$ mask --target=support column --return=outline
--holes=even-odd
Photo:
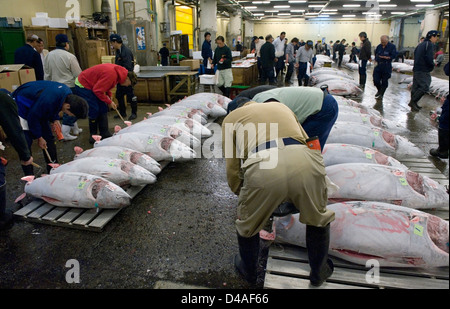
[[[217,0],[202,0],[200,3],[200,20],[199,24],[200,28],[199,41],[199,49],[200,51],[204,40],[204,35],[207,31],[211,33],[211,46],[214,51],[215,47],[215,41],[217,34]]]
[[[438,10],[428,10],[425,12],[425,16],[421,26],[422,32],[422,36],[425,37],[428,32],[432,30],[438,30],[439,25],[440,11]]]
[[[229,34],[227,36],[227,45],[234,51],[233,40],[235,45],[237,42],[238,36],[241,36],[241,40],[243,40],[242,35],[242,11],[240,10],[235,10],[230,16],[229,30]]]

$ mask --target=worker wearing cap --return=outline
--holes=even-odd
[[[125,68],[115,64],[106,63],[96,65],[81,72],[76,81],[73,90],[74,94],[78,95],[86,100],[89,106],[89,125],[90,137],[89,142],[93,144],[95,141],[92,136],[100,133],[103,139],[112,136],[109,130],[107,113],[110,106],[113,110],[117,108],[116,104],[111,99],[112,94],[111,90],[119,84],[125,87],[135,85],[137,81],[136,75],[133,71],[129,71]]]
[[[26,44],[23,46],[16,49],[14,55],[14,64],[24,64],[28,66],[33,68],[35,71],[36,80],[44,80],[44,72],[43,65],[40,54],[36,50],[38,43],[39,37],[34,34],[28,36],[26,40]]]
[[[424,94],[428,92],[431,81],[431,76],[430,72],[434,70],[434,45],[439,38],[439,31],[433,30],[428,32],[426,37],[423,42],[418,45],[414,51],[413,83],[411,90],[411,99],[408,105],[410,106],[412,111],[418,111],[422,108],[417,104]]]
[[[312,63],[312,59],[314,55],[313,46],[313,42],[309,39],[304,46],[300,47],[296,55],[296,62],[295,67],[299,68],[298,69],[298,80],[299,86],[302,86],[303,79],[304,81],[304,86],[308,86],[309,81],[309,77],[307,74],[308,65],[309,65],[312,72],[313,67]]]
[[[61,83],[71,88],[75,87],[75,80],[82,71],[77,59],[76,56],[69,52],[69,48],[70,48],[68,36],[64,34],[59,34],[55,36],[56,48],[49,53],[45,59],[44,64],[44,70],[45,72],[44,79]],[[78,134],[83,131],[78,127],[77,118],[75,117],[64,114],[62,124],[62,133],[65,141],[76,139]],[[74,135],[70,135],[71,131]]]
[[[311,267],[310,280],[313,285],[321,285],[333,272],[332,262],[328,258],[328,253],[330,234],[330,222],[334,220],[334,212],[327,209],[327,196],[326,173],[321,152],[307,148],[305,143],[308,136],[299,123],[294,113],[286,106],[277,102],[262,103],[248,102],[233,111],[223,120],[222,129],[223,146],[226,162],[226,171],[228,183],[232,192],[239,195],[237,211],[236,227],[239,249],[239,253],[235,258],[235,266],[247,281],[255,283],[259,249],[259,233],[279,205],[284,202],[292,202],[300,211],[299,221],[307,225],[306,238],[309,261]]]
[[[121,66],[125,68],[131,73],[134,69],[134,58],[133,54],[129,48],[123,44],[122,38],[117,34],[110,34],[110,41],[112,45],[116,52],[115,57],[115,64]],[[127,115],[124,97],[126,94],[128,103],[130,103],[131,107],[131,114],[128,120],[132,120],[137,118],[137,98],[134,94],[133,86],[123,86],[117,83],[116,97],[118,101],[118,108],[119,112],[124,119]],[[117,114],[114,118],[120,118]]]
[[[375,98],[382,99],[386,90],[388,87],[388,81],[391,77],[392,73],[392,62],[395,58],[397,54],[395,45],[389,42],[389,36],[383,34],[380,38],[380,44],[376,47],[375,54],[375,60],[377,64],[373,71],[373,80],[374,84],[377,89],[377,93],[375,94]]]
[[[59,113],[62,112],[82,119],[86,118],[88,109],[87,102],[81,98],[73,94],[70,88],[63,84],[51,81],[34,81],[23,84],[12,93],[12,96],[16,102],[21,123],[28,145],[30,152],[33,140],[37,139],[39,148],[43,150],[45,160],[48,164],[57,162],[57,155],[55,142],[50,124],[53,126],[59,126]],[[25,175],[33,175],[33,170],[32,166],[23,167]],[[49,172],[51,168],[47,165],[47,171]],[[47,157],[46,150],[51,157]]]
[[[6,91],[0,91],[0,125],[6,133],[9,141],[16,151],[23,166],[29,166],[33,161],[29,148],[20,124],[17,106],[15,102]],[[11,211],[6,209],[6,183],[5,178],[6,168],[6,160],[0,160],[0,231],[10,228],[13,223],[13,216]],[[0,151],[2,148],[2,141],[0,141]]]

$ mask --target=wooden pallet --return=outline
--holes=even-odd
[[[397,268],[381,268],[379,274],[379,282],[374,282],[374,277],[370,276],[373,271],[370,267],[366,268],[360,265],[353,264],[330,256],[333,261],[335,268],[333,274],[319,289],[375,289],[393,288],[402,289],[449,289],[449,268],[445,267],[428,270],[408,268],[409,269]],[[269,250],[265,277],[264,288],[269,289],[298,289],[317,288],[309,284],[309,276],[310,268],[308,262],[306,249],[289,245],[272,244]],[[366,280],[367,273],[370,280]]]

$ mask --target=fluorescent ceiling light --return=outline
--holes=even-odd
[[[397,4],[379,4],[379,7],[397,7]]]
[[[409,0],[412,2],[430,2],[433,0]]]
[[[342,17],[354,17],[357,15],[342,15]]]
[[[277,13],[280,11],[276,10],[268,10],[264,12],[271,13]]]
[[[390,2],[390,0],[377,0],[377,2]],[[430,1],[431,1],[432,0],[430,0]]]
[[[310,13],[306,13],[304,14],[310,16],[314,15],[318,15],[320,13],[316,12],[312,12]]]
[[[257,9],[257,6],[244,6],[244,8],[248,10]]]
[[[264,16],[264,13],[253,13],[254,16]]]
[[[321,8],[325,6],[326,5],[308,5],[308,7],[315,8]]]
[[[278,9],[282,9],[289,8],[291,7],[288,5],[276,5],[272,8]]]
[[[335,12],[325,12],[326,15],[336,15],[339,13]]]
[[[321,18],[320,17],[326,18],[331,17],[329,15],[325,15],[321,14],[317,17]]]
[[[270,4],[270,1],[252,1],[252,4]]]
[[[435,5],[432,4],[418,4],[414,6],[418,7],[431,7]]]
[[[339,10],[335,9],[323,9],[324,12],[336,12]]]
[[[358,4],[344,4],[343,7],[359,7],[362,5]]]
[[[279,13],[276,15],[281,16],[289,16],[292,14],[288,13]]]
[[[289,0],[288,3],[305,3],[308,1],[304,0]]]
[[[301,10],[291,10],[291,12],[305,12],[305,10],[303,9],[299,9]]]
[[[392,14],[398,15],[407,13],[405,12],[389,12]]]

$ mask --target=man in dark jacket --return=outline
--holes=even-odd
[[[375,51],[375,60],[377,64],[373,71],[373,78],[374,84],[378,90],[375,95],[375,99],[376,98],[381,100],[388,86],[388,80],[390,79],[392,72],[392,62],[396,56],[396,49],[395,45],[389,42],[389,38],[386,34],[380,37],[380,43],[377,47]]]
[[[332,50],[333,54],[332,58],[334,62],[336,59],[336,54],[338,45],[340,44],[340,40],[338,40],[332,45]]]
[[[371,56],[371,43],[367,37],[367,33],[362,31],[359,35],[360,40],[362,41],[362,45],[360,50],[359,57],[360,61],[358,71],[359,69],[359,83],[362,88],[364,88],[366,83],[367,75],[366,73],[367,61],[372,61]]]
[[[224,96],[229,97],[230,92],[230,88],[233,82],[233,78],[231,66],[232,60],[232,53],[230,48],[225,44],[225,40],[223,36],[218,36],[216,39],[217,46],[215,50],[212,62],[213,66],[217,64],[217,69],[219,72],[219,76],[217,84],[218,87],[222,92]]]
[[[278,59],[275,55],[275,48],[272,43],[274,40],[273,36],[269,34],[265,37],[266,43],[263,44],[260,51],[261,59],[262,71],[261,84],[265,84],[266,80],[269,79],[269,83],[274,86],[276,83],[274,71],[274,66]]]
[[[345,46],[346,40],[344,39],[342,39],[340,43],[337,47],[337,51],[339,56],[338,65],[339,69],[340,68],[342,63],[343,57],[345,53],[346,45]]]
[[[23,166],[28,166],[32,164],[33,160],[20,124],[17,106],[14,100],[5,91],[0,91],[0,125],[3,129],[8,137],[9,141],[16,151]],[[6,187],[5,174],[6,160],[0,160],[0,231],[11,227],[13,222],[13,217],[12,212],[6,210]],[[2,144],[0,140],[0,149],[2,149]]]
[[[61,111],[70,116],[74,116],[79,119],[86,119],[88,108],[87,102],[81,98],[73,94],[70,88],[63,84],[51,81],[35,81],[23,84],[12,93],[12,95],[18,107],[18,113],[30,153],[33,140],[37,139],[39,148],[43,150],[45,161],[48,163],[57,163],[57,158],[56,147],[53,134],[50,125],[55,126],[59,126],[59,114]],[[22,166],[25,175],[33,175],[33,166]],[[47,158],[46,149],[52,159]],[[51,167],[47,165],[47,171],[49,172]]]
[[[134,57],[130,49],[124,45],[121,37],[117,34],[110,34],[110,40],[116,52],[115,59],[115,64],[121,66],[125,68],[131,73],[134,69]],[[136,119],[137,115],[137,98],[134,94],[133,86],[123,86],[118,83],[116,92],[116,96],[118,103],[118,109],[123,118],[127,116],[125,103],[124,97],[126,94],[128,103],[130,103],[132,112],[128,120]],[[117,114],[114,118],[121,118]]]
[[[213,70],[211,69],[207,69],[208,65],[208,63],[212,60],[213,56],[213,54],[211,46],[211,33],[207,32],[204,35],[205,39],[202,45],[202,53],[203,63],[206,75],[207,74],[214,74]]]
[[[428,92],[431,81],[431,76],[430,72],[434,69],[434,45],[439,37],[439,31],[433,30],[428,32],[426,37],[424,41],[417,46],[414,52],[413,82],[411,90],[411,99],[408,105],[410,106],[412,111],[418,111],[422,108],[417,104],[424,94]]]
[[[40,55],[35,49],[37,42],[39,38],[38,36],[33,34],[27,37],[25,45],[15,50],[14,56],[14,60],[15,64],[24,64],[33,68],[35,71],[36,80],[44,80],[44,72],[42,60]]]
[[[161,61],[161,66],[168,66],[168,61],[170,53],[169,49],[166,47],[166,43],[163,43],[163,47],[159,50],[159,53]]]
[[[442,111],[441,115],[439,119],[438,137],[439,147],[437,148],[431,149],[429,153],[433,156],[445,159],[449,159],[449,97],[448,95],[442,106]],[[447,76],[449,76],[449,63],[447,63],[444,68],[444,71]]]

